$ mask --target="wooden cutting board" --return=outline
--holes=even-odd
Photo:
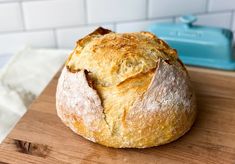
[[[235,72],[227,72],[217,71],[195,68],[188,68],[192,80],[197,94],[198,110],[199,110],[197,119],[191,130],[185,135],[176,141],[169,144],[157,147],[145,149],[117,149],[109,148],[90,142],[75,134],[62,123],[56,114],[55,103],[55,93],[58,77],[58,73],[53,79],[40,96],[33,103],[27,112],[0,146],[0,161],[4,163],[46,163],[50,164],[57,163],[134,163],[175,163],[235,163]]]

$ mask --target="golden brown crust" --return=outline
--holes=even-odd
[[[118,34],[103,30],[91,34],[80,41],[72,54],[68,60],[59,80],[56,97],[58,115],[67,126],[77,133],[95,142],[112,147],[136,147],[141,148],[155,146],[173,141],[184,134],[191,127],[196,115],[196,110],[195,97],[185,68],[178,58],[176,51],[168,46],[165,42],[148,32]]]
[[[78,44],[71,56],[67,62],[67,67],[73,72],[81,69],[85,69],[91,72],[94,79],[99,83],[106,86],[111,85],[115,85],[121,82],[130,77],[143,72],[147,72],[151,69],[156,68],[156,63],[157,59],[161,58],[167,60],[171,60],[175,61],[177,58],[177,54],[175,50],[170,48],[165,42],[157,38],[152,34],[148,32],[118,34],[111,32],[104,35],[97,33],[86,36],[84,39],[80,40],[83,44]],[[84,48],[84,44],[86,45]]]

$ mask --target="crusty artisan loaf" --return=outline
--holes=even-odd
[[[56,103],[58,115],[64,123],[76,133],[92,141],[106,146],[118,148],[142,148],[155,146],[167,143],[177,139],[189,130],[195,120],[196,112],[196,107],[195,98],[186,69],[179,59],[176,51],[168,46],[165,42],[148,32],[125,33],[119,34],[103,28],[98,28],[97,30],[77,42],[77,45],[67,61],[59,79],[56,96]]]

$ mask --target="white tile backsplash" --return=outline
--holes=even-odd
[[[87,9],[88,23],[93,23],[110,22],[125,21],[132,20],[145,19],[146,17],[146,0],[87,0]]]
[[[196,24],[204,25],[213,26],[217,27],[230,28],[232,16],[232,13],[228,12],[224,12],[226,13],[220,13],[206,14],[197,16],[198,20],[197,20]]]
[[[181,15],[197,13],[201,13],[206,11],[206,0],[149,0],[149,9],[148,14],[150,18],[164,17],[171,16],[177,16]]]
[[[173,21],[181,15],[190,14],[196,14],[198,18],[197,24],[229,28],[235,32],[235,0],[0,0],[0,54],[3,52],[13,51],[26,44],[30,44],[36,47],[48,47],[71,48],[75,46],[77,40],[95,29],[100,24],[117,31],[118,32],[132,32],[145,30],[152,23]]]
[[[2,53],[13,53],[21,49],[26,46],[31,46],[37,48],[42,48],[56,47],[55,39],[54,38],[54,34],[52,30],[48,31],[43,31],[25,32],[14,33],[4,34],[0,35],[0,44],[1,42],[0,51]]]
[[[0,32],[5,31],[11,31],[22,30],[23,28],[23,24],[22,17],[20,9],[20,4],[18,3],[4,3],[0,4]]]
[[[84,0],[49,0],[45,1],[35,1],[23,2],[24,20],[25,18],[26,29],[33,29],[48,28],[52,28],[77,25],[86,23],[85,22],[85,15],[84,4]]]
[[[118,23],[116,26],[116,31],[119,32],[131,32],[146,31],[148,26],[151,24],[163,22],[172,22],[172,19],[159,19],[155,20],[151,20],[143,21],[139,21],[124,23]]]
[[[76,44],[76,40],[77,41],[86,35],[94,31],[94,30],[99,27],[95,25],[93,26],[89,26],[74,28],[64,29],[60,29],[56,31],[56,33],[58,41],[58,47],[61,48],[74,48]],[[114,30],[114,26],[112,25],[102,25],[102,27],[112,30]]]
[[[235,0],[210,0],[209,3],[209,11],[215,11],[230,10],[234,10],[235,8]]]
[[[197,21],[194,24],[200,25],[211,26],[225,28],[229,29],[231,25],[232,13],[228,12],[223,12],[219,13],[214,13],[198,15],[195,17],[197,17]],[[178,22],[180,21],[178,17],[176,21]]]
[[[232,23],[233,21],[232,25],[232,29],[235,33],[235,10],[233,13],[232,19],[233,17]],[[234,36],[235,38],[235,35]]]

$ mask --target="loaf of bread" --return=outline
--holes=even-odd
[[[143,148],[156,146],[168,143],[177,139],[186,133],[190,128],[195,120],[196,112],[196,108],[195,97],[186,68],[179,59],[176,51],[168,46],[165,42],[149,32],[121,33],[119,34],[103,28],[99,28],[92,33],[77,42],[77,45],[69,57],[58,81],[56,97],[56,105],[58,115],[64,123],[76,133],[91,141],[110,147],[121,148]]]

